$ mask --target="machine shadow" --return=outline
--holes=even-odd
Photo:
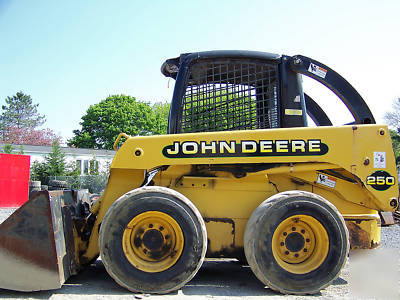
[[[215,260],[206,260],[196,276],[181,289],[183,296],[200,295],[204,295],[228,297],[261,296],[274,296],[281,295],[265,287],[255,276],[252,272],[249,266],[244,266],[233,259]],[[131,296],[136,295],[120,287],[108,274],[101,260],[98,260],[88,267],[79,274],[70,278],[59,290],[32,292],[19,292],[2,289],[0,289],[0,299],[4,298],[27,299],[48,299],[53,296],[60,295],[88,295]],[[331,284],[336,285],[343,285],[348,283],[339,277]],[[167,295],[178,295],[177,290]],[[321,296],[321,292],[313,296]]]

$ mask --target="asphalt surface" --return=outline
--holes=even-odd
[[[351,252],[348,262],[339,277],[328,287],[316,295],[308,296],[281,295],[263,286],[253,274],[249,266],[243,266],[235,260],[207,260],[194,278],[180,290],[166,295],[156,295],[134,294],[120,287],[107,273],[101,261],[98,260],[79,274],[70,278],[61,289],[50,291],[32,292],[26,293],[0,289],[0,299],[120,299],[215,299],[314,299],[400,299],[400,224],[382,228],[382,242],[379,248],[371,251]],[[0,224],[13,210],[7,209],[0,209]]]

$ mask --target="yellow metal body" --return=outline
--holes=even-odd
[[[390,137],[387,127],[379,125],[355,125],[353,126],[277,129],[184,134],[137,137],[128,137],[116,154],[111,167],[109,180],[105,192],[91,210],[97,217],[89,242],[84,245],[80,243],[80,253],[84,252],[83,259],[88,261],[98,256],[98,229],[105,214],[113,202],[130,190],[140,187],[144,182],[146,172],[164,166],[153,179],[154,185],[163,186],[176,190],[190,199],[199,210],[205,220],[209,242],[207,256],[228,256],[235,257],[243,248],[243,238],[246,224],[254,209],[264,200],[276,193],[291,190],[304,190],[320,195],[335,205],[343,215],[352,228],[350,234],[363,234],[365,239],[357,247],[370,248],[379,243],[380,233],[378,211],[394,211],[393,200],[398,198],[398,180]],[[268,163],[268,167],[237,174],[233,170],[237,167]],[[318,234],[324,235],[318,226],[312,222],[308,226]]]

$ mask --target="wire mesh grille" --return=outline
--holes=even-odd
[[[182,103],[182,115],[181,124],[182,132],[194,132],[238,130],[274,128],[278,127],[277,92],[277,76],[276,65],[260,62],[227,59],[219,61],[202,61],[192,65],[190,72],[185,94]]]

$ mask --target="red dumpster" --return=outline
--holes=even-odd
[[[5,154],[0,153],[0,207],[18,207],[25,203],[28,199],[29,189],[30,156],[25,155]]]

